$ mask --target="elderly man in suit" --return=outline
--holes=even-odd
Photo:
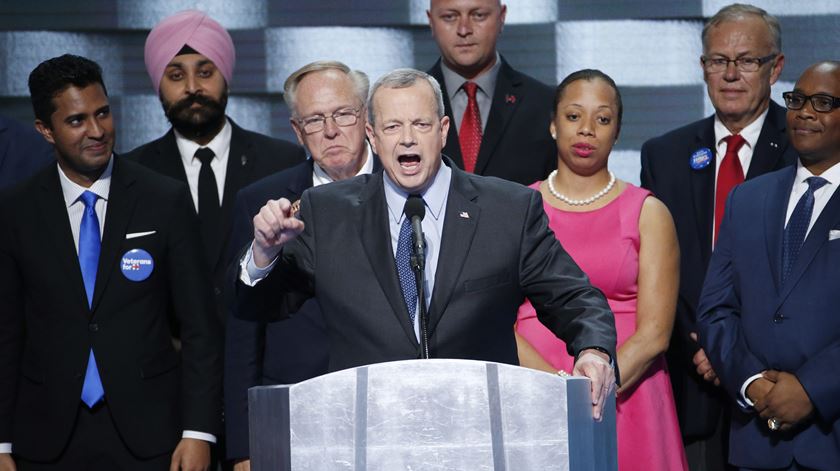
[[[449,128],[447,142],[443,152],[460,168],[472,173],[499,177],[527,185],[543,179],[557,166],[556,145],[548,132],[554,89],[535,79],[513,69],[496,50],[497,41],[504,24],[507,7],[498,0],[431,0],[427,15],[433,36],[440,50],[441,59],[428,71],[442,86],[446,113],[452,124]]]
[[[147,71],[172,128],[165,135],[126,154],[126,158],[134,160],[160,173],[187,183],[200,224],[201,237],[209,267],[213,270],[213,279],[219,317],[224,320],[222,289],[226,264],[225,252],[233,214],[233,205],[237,191],[260,178],[290,167],[304,160],[303,150],[294,144],[242,129],[225,114],[235,62],[235,51],[232,39],[223,27],[203,12],[188,9],[164,19],[153,28],[146,40],[144,54]]]
[[[777,81],[784,63],[778,19],[753,6],[736,4],[724,7],[709,20],[702,32],[703,54],[700,61],[709,96],[715,109],[714,115],[672,131],[646,142],[641,151],[641,183],[666,204],[674,218],[681,250],[679,295],[676,322],[668,358],[681,429],[690,465],[695,469],[714,470],[725,469],[726,443],[725,395],[712,384],[707,384],[696,371],[692,360],[696,355],[703,374],[714,380],[704,354],[694,339],[696,310],[703,279],[722,219],[726,195],[735,184],[790,164],[795,160],[785,135],[784,109],[770,99],[770,86]]]
[[[840,296],[836,287],[840,274],[840,196],[837,192],[840,177],[840,62],[822,62],[807,68],[792,91],[784,94],[790,140],[799,157],[796,165],[762,176],[735,188],[729,196],[719,238],[702,291],[698,312],[699,337],[725,390],[734,398],[729,461],[742,469],[817,470],[840,470],[840,381],[835,374],[840,358]]]
[[[574,371],[592,378],[593,415],[600,417],[604,399],[616,381],[610,361],[615,358],[616,337],[613,318],[605,299],[560,246],[548,227],[539,194],[517,184],[465,173],[441,156],[450,120],[444,113],[442,92],[433,77],[413,69],[398,69],[378,79],[368,101],[367,134],[385,172],[311,189],[303,193],[298,218],[288,199],[270,200],[254,219],[254,242],[240,262],[237,290],[238,316],[267,320],[286,318],[310,298],[319,301],[330,337],[330,371],[385,361],[431,357],[472,359],[518,364],[513,328],[517,309],[526,296],[531,299],[541,320],[568,343],[570,352],[579,357]],[[421,226],[425,249],[412,248],[412,225]],[[418,223],[410,214],[414,206],[425,214]],[[417,273],[425,280],[426,289],[418,288]]]
[[[220,327],[213,311],[210,280],[194,240],[198,236],[186,186],[112,154],[115,131],[100,66],[82,57],[66,55],[43,62],[30,74],[29,82],[37,129],[55,149],[58,165],[50,166],[0,197],[0,219],[13,222],[0,228],[0,390],[0,470],[14,469],[11,452],[21,470],[205,469],[210,463],[210,445],[220,431],[221,383]],[[180,354],[172,346],[168,317],[175,316],[182,325]]]
[[[242,189],[237,196],[231,241],[231,260],[241,255],[243,247],[252,241],[254,231],[252,220],[266,202],[273,199],[285,198],[293,202],[299,201],[304,191],[310,188],[381,170],[381,166],[365,139],[366,105],[369,83],[367,76],[337,61],[318,61],[303,66],[288,77],[284,87],[284,97],[292,114],[290,121],[299,141],[312,158],[294,167],[264,178]],[[309,300],[288,321],[272,323],[245,321],[229,316],[226,323],[225,376],[225,403],[228,458],[237,460],[236,468],[247,469],[249,452],[247,388],[258,385],[295,383],[328,372],[329,355],[326,328],[317,301]]]

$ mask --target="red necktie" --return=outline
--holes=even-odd
[[[482,137],[481,120],[478,105],[476,98],[477,84],[473,82],[465,82],[463,87],[468,97],[468,102],[462,118],[458,136],[465,170],[470,173],[474,173],[476,163]]]
[[[744,181],[744,175],[738,155],[738,151],[746,142],[744,138],[738,134],[729,136],[724,139],[727,143],[727,149],[718,172],[714,214],[715,218],[714,242],[716,242],[724,214],[726,200],[733,187]]]

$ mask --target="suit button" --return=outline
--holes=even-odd
[[[776,313],[773,318],[773,322],[777,324],[779,324],[783,322],[784,321],[784,317],[783,314],[779,313]]]
[[[97,323],[90,323],[88,326],[88,330],[91,332],[98,332],[99,328]]]
[[[218,287],[215,287],[214,290],[215,294],[218,296],[222,294],[222,289]]]

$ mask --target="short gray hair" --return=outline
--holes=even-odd
[[[392,89],[407,88],[412,86],[419,80],[425,80],[433,90],[435,97],[438,118],[443,118],[445,111],[442,90],[437,80],[429,74],[418,70],[407,68],[399,68],[387,73],[378,79],[374,84],[371,90],[368,100],[368,121],[372,127],[374,124],[374,114],[373,105],[375,95],[379,88],[383,87]]]
[[[364,105],[367,101],[369,85],[369,79],[365,73],[357,70],[352,70],[344,63],[337,61],[317,61],[308,64],[300,68],[291,74],[284,83],[284,99],[293,116],[297,116],[296,99],[297,89],[300,83],[306,75],[315,72],[329,70],[336,70],[341,72],[348,76],[353,83],[354,91],[359,101],[360,105]]]
[[[703,29],[701,36],[704,54],[706,52],[708,35],[711,28],[715,27],[724,22],[737,21],[742,20],[749,16],[754,16],[758,17],[764,21],[767,27],[771,41],[775,49],[774,53],[780,53],[782,45],[781,32],[781,27],[777,18],[769,14],[766,10],[747,4],[740,4],[736,3],[724,7],[708,20]]]

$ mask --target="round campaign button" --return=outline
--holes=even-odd
[[[147,279],[152,273],[154,266],[154,262],[152,256],[146,251],[142,249],[133,249],[128,251],[121,257],[120,264],[122,274],[129,280],[137,282]]]
[[[692,153],[690,160],[690,165],[692,169],[697,170],[703,169],[709,165],[712,159],[712,153],[710,149],[704,147]]]

